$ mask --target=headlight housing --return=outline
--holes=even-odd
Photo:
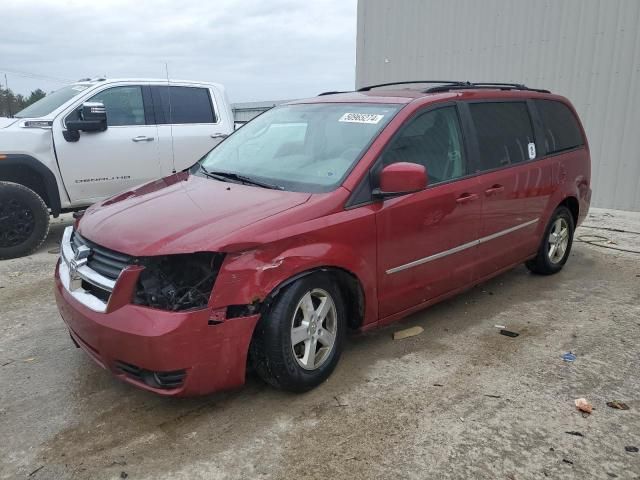
[[[138,263],[145,267],[139,278],[134,298],[134,304],[147,306],[164,310],[175,311],[193,310],[206,307],[217,275],[224,258],[223,254],[208,252],[191,253],[140,258]]]

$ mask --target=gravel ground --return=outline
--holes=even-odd
[[[283,478],[417,479],[640,478],[640,453],[627,452],[624,447],[640,446],[640,255],[614,249],[640,250],[640,214],[595,209],[580,230],[568,266],[558,276],[537,277],[520,267],[449,301],[412,316],[387,329],[351,338],[337,370],[325,384],[308,394],[296,395],[275,391],[251,376],[242,390],[192,399],[164,399],[118,382],[73,346],[53,303],[52,280],[56,246],[69,217],[55,221],[49,240],[36,255],[0,263],[0,479],[152,479]],[[419,336],[393,341],[392,332],[415,325],[425,328]],[[596,409],[586,418],[575,408],[574,399],[586,397]],[[622,412],[605,406],[611,400],[625,401],[631,409]],[[500,335],[496,323],[520,334],[516,339]],[[564,362],[560,356],[570,350],[578,356],[574,363]]]

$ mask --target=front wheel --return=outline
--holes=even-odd
[[[303,392],[313,388],[327,379],[334,369],[342,352],[346,327],[345,308],[339,291],[329,275],[320,273],[308,275],[296,281],[279,294],[270,309],[259,322],[251,346],[251,355],[254,368],[264,381],[276,387],[290,391]]]
[[[571,249],[575,227],[573,217],[570,211],[565,206],[560,206],[554,212],[545,231],[543,238],[536,257],[526,263],[527,268],[534,273],[544,275],[548,275],[556,273],[562,269],[568,258]]]
[[[8,182],[0,182],[0,259],[16,258],[30,254],[40,246],[48,234],[50,218],[48,208],[40,196],[29,188],[19,184]]]

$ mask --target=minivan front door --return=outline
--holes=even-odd
[[[103,102],[106,108],[108,129],[101,132],[81,132],[79,140],[75,142],[69,142],[63,138],[64,119],[58,119],[54,125],[54,143],[59,164],[67,191],[73,204],[88,204],[110,196],[135,186],[162,176],[159,161],[159,144],[157,125],[147,123],[141,85],[112,86],[84,101]],[[66,119],[76,114],[74,110]]]
[[[482,201],[478,177],[466,177],[468,169],[456,106],[446,106],[419,114],[402,127],[381,156],[380,167],[396,162],[410,162],[425,165],[428,176],[428,187],[423,191],[385,200],[376,214],[378,253],[378,291],[380,318],[385,323],[384,317],[388,317],[429,301],[468,285],[474,280],[477,257],[477,239],[480,233]]]

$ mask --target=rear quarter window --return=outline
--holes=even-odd
[[[566,105],[558,101],[546,100],[535,100],[535,105],[543,125],[545,150],[549,154],[560,152],[584,145],[584,141],[581,130],[573,113]]]

